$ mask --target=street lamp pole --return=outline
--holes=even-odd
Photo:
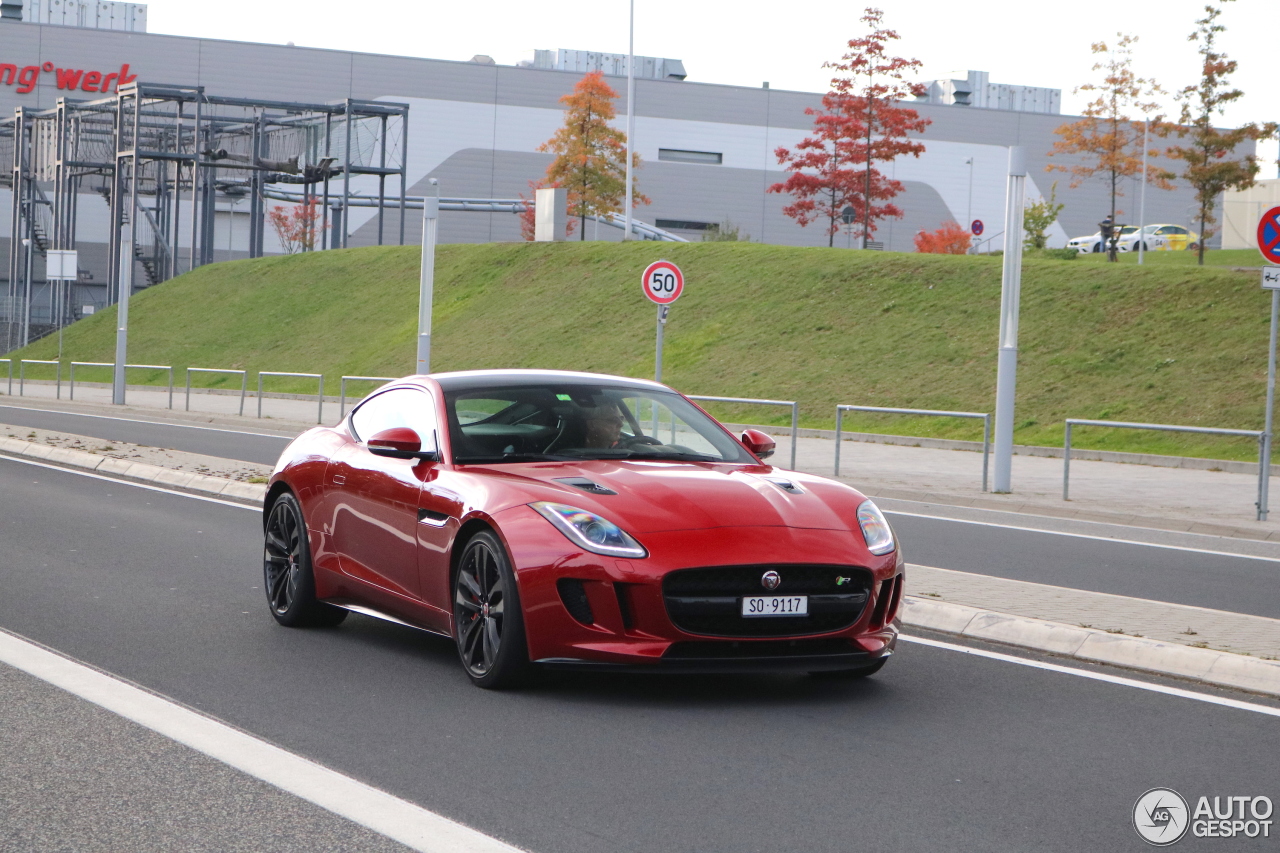
[[[1004,240],[1001,311],[1000,315],[994,457],[994,493],[1011,493],[1011,468],[1013,449],[1014,411],[1016,381],[1018,326],[1022,257],[1024,190],[1026,177],[1025,150],[1022,146],[1010,147]]]
[[[964,161],[970,168],[968,191],[967,212],[967,220],[966,225],[971,224],[973,220],[972,213],[972,197],[974,174],[974,157],[969,157]]]
[[[430,178],[428,183],[435,189],[435,195],[424,197],[423,238],[421,252],[419,321],[415,374],[430,374],[430,357],[434,280],[434,264],[438,230],[439,200],[439,190],[437,178]]]
[[[634,80],[634,0],[630,0],[629,25],[629,46],[627,76],[626,156],[625,173],[626,186],[625,191],[624,213],[625,225],[623,239],[629,241],[632,237],[633,182],[632,172],[633,166],[634,106],[635,91]]]
[[[1147,185],[1148,134],[1149,121],[1144,118],[1143,154],[1142,163],[1142,183],[1140,195],[1140,224],[1138,234],[1138,265],[1144,264],[1145,243],[1145,197]]]
[[[22,343],[24,347],[30,343],[31,303],[31,274],[33,245],[31,238],[23,238],[21,242],[26,251],[26,255],[24,291],[24,315]]]

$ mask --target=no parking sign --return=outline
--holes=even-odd
[[[1257,231],[1257,243],[1260,251],[1270,264],[1280,264],[1280,207],[1274,207],[1264,213],[1260,220]]]

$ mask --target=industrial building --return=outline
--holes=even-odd
[[[391,113],[408,112],[402,126],[353,138],[347,153],[308,142],[251,175],[234,169],[261,156],[213,148],[224,160],[200,160],[213,174],[199,209],[200,231],[169,228],[165,270],[137,269],[135,287],[183,271],[192,264],[282,250],[262,219],[270,206],[288,202],[241,203],[253,181],[271,181],[278,199],[303,189],[286,185],[328,181],[325,245],[364,245],[401,240],[399,204],[335,207],[335,180],[352,196],[398,198],[402,176],[408,197],[425,195],[431,178],[445,197],[483,199],[531,197],[530,182],[542,178],[551,156],[536,150],[563,122],[561,99],[587,70],[602,70],[621,97],[625,95],[626,57],[582,50],[537,51],[532,61],[505,67],[484,56],[460,62],[145,33],[145,6],[66,0],[4,0],[0,22],[0,117],[84,109],[74,102],[113,102],[121,83],[164,84],[202,98],[238,105],[246,122],[272,123],[294,103],[321,125],[362,105],[384,104]],[[696,59],[680,60],[637,56],[635,147],[643,161],[637,185],[653,202],[636,210],[637,218],[690,240],[727,221],[757,242],[824,247],[829,239],[821,226],[801,227],[781,212],[789,197],[765,191],[785,178],[774,152],[803,140],[813,125],[804,109],[820,106],[821,93],[697,83]],[[1068,189],[1069,175],[1045,172],[1050,162],[1070,166],[1070,158],[1048,158],[1062,117],[1059,91],[990,83],[982,71],[929,84],[929,94],[911,105],[932,122],[921,138],[928,150],[882,168],[906,187],[895,202],[906,215],[881,222],[872,239],[888,250],[911,251],[913,235],[949,220],[985,222],[982,251],[1002,248],[1008,146],[1023,145],[1029,156],[1028,198],[1047,196],[1053,181],[1066,208],[1051,233],[1051,244],[1063,245],[1069,236],[1092,233],[1109,206],[1101,181]],[[68,303],[73,317],[111,302],[109,231],[120,222],[100,181],[77,183],[74,221],[63,222],[63,242],[79,251],[81,272]],[[458,210],[441,214],[443,243],[521,240],[514,213]],[[26,275],[9,246],[14,229],[13,146],[0,141],[8,186],[0,186],[0,256],[12,278]],[[1193,196],[1186,190],[1147,191],[1147,222],[1186,222]],[[48,318],[50,300],[43,284],[44,233],[30,250],[32,316]],[[175,167],[172,202],[180,212],[194,205],[183,167]],[[139,229],[147,217],[165,224],[148,182],[140,192]],[[1139,184],[1127,181],[1122,220],[1136,221]],[[587,223],[586,239],[620,239],[616,229]],[[419,240],[420,216],[410,209],[404,233],[407,243]],[[33,229],[53,229],[40,203],[32,202]],[[835,237],[837,248],[858,246],[854,234]],[[54,192],[51,173],[40,178],[39,194]],[[381,144],[384,170],[368,157]]]

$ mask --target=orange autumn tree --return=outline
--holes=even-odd
[[[954,221],[947,221],[937,230],[933,232],[921,231],[914,236],[915,249],[919,253],[955,254],[966,254],[971,244],[970,232]]]
[[[1071,187],[1079,187],[1086,179],[1099,178],[1108,186],[1110,198],[1110,216],[1113,221],[1125,211],[1117,209],[1117,197],[1124,196],[1120,185],[1123,179],[1142,175],[1144,118],[1159,108],[1153,99],[1163,91],[1151,80],[1137,77],[1132,68],[1132,46],[1137,40],[1136,36],[1117,34],[1119,39],[1112,47],[1101,41],[1092,45],[1092,52],[1106,58],[1094,64],[1092,70],[1104,72],[1101,82],[1080,86],[1074,91],[1096,93],[1097,97],[1085,107],[1082,120],[1057,127],[1054,133],[1061,137],[1047,156],[1078,155],[1081,160],[1071,167],[1051,163],[1045,170],[1067,172],[1072,175]],[[1147,182],[1162,189],[1172,189],[1162,170],[1153,164],[1147,167]],[[1151,148],[1148,153],[1153,156],[1159,152]]]
[[[605,81],[601,72],[590,72],[576,84],[574,91],[559,100],[566,106],[564,124],[551,139],[537,149],[556,155],[547,170],[545,186],[560,186],[567,190],[568,214],[579,219],[580,239],[585,240],[585,220],[588,215],[601,216],[622,211],[626,187],[626,134],[608,124],[617,116],[613,101],[619,96]],[[649,203],[650,199],[633,189],[633,206]],[[640,168],[640,157],[633,154],[633,168]]]
[[[320,201],[312,196],[303,202],[287,210],[280,206],[274,206],[266,216],[287,254],[314,250],[320,211]]]
[[[921,62],[887,55],[889,43],[900,38],[895,31],[880,28],[884,13],[868,6],[861,20],[872,31],[846,43],[849,49],[840,62],[823,64],[839,73],[831,79],[831,89],[822,99],[822,109],[806,108],[806,113],[814,116],[814,134],[797,144],[794,151],[780,146],[774,154],[790,174],[786,181],[770,185],[768,193],[787,193],[796,199],[782,211],[803,226],[824,220],[831,247],[842,223],[841,212],[848,206],[854,210],[853,222],[861,227],[865,249],[878,219],[904,215],[891,200],[904,190],[903,184],[884,175],[874,164],[890,162],[902,155],[920,156],[925,145],[908,140],[908,133],[921,133],[931,121],[899,103],[909,97],[925,93],[924,85],[907,83],[904,76],[919,69]]]

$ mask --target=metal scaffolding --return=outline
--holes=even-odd
[[[213,261],[215,213],[218,201],[249,201],[249,257],[264,255],[268,198],[282,198],[278,185],[291,185],[288,200],[317,205],[317,220],[300,247],[305,250],[347,246],[346,212],[357,197],[359,206],[376,206],[376,243],[386,240],[386,208],[405,209],[408,104],[351,99],[325,105],[209,95],[200,87],[132,82],[112,97],[91,101],[59,99],[55,108],[41,111],[18,108],[12,118],[0,120],[0,161],[12,167],[0,180],[12,189],[7,319],[21,318],[23,337],[31,337],[32,258],[53,249],[75,249],[79,199],[96,191],[109,205],[107,302],[119,302],[123,258],[133,257],[133,290],[154,284]],[[51,329],[77,318],[70,298],[56,300],[49,296]],[[397,241],[404,244],[405,220],[399,215]],[[22,343],[9,328],[6,349]]]

